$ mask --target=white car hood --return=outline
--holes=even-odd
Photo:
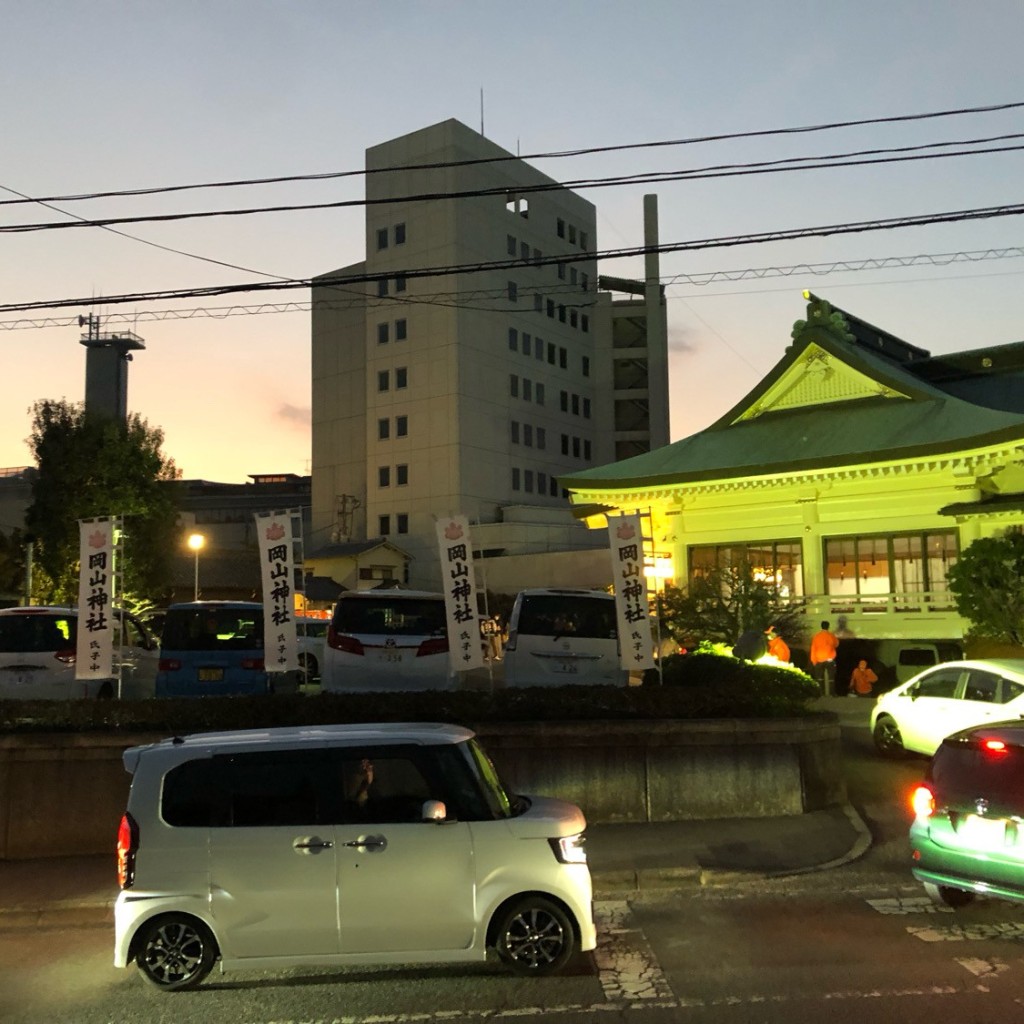
[[[523,798],[530,801],[530,807],[522,814],[506,820],[510,830],[517,838],[553,838],[574,835],[583,831],[586,826],[585,816],[579,807],[571,803],[553,798],[526,796]]]

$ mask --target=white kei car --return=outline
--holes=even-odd
[[[881,753],[895,758],[909,751],[932,756],[946,736],[972,726],[1024,717],[1024,659],[982,659],[944,662],[924,670],[902,685],[880,696],[872,709],[870,724],[875,745]]]

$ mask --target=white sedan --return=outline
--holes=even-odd
[[[943,662],[918,674],[902,685],[879,697],[871,713],[871,729],[875,745],[884,755],[896,757],[908,751],[932,755],[945,737],[959,730],[975,725],[1024,717],[1024,659],[987,659]]]

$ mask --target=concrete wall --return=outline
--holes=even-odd
[[[795,815],[846,801],[838,719],[825,712],[806,719],[772,721],[736,720],[679,722],[660,721],[484,725],[477,730],[500,773],[514,791],[559,797],[580,804],[590,822],[622,822]],[[0,860],[110,852],[113,857],[119,820],[126,804],[130,779],[120,759],[125,747],[157,740],[158,736],[44,735],[0,737]]]

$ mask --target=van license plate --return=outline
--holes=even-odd
[[[386,663],[401,663],[403,659],[403,652],[396,650],[387,650],[378,654],[378,661]]]
[[[1005,821],[1001,819],[989,819],[969,814],[962,824],[959,833],[964,840],[976,845],[988,848],[998,848],[1004,845],[1005,839]]]
[[[578,674],[578,663],[575,661],[567,661],[563,660],[554,662],[554,672],[566,674]]]
[[[223,668],[200,668],[198,671],[198,678],[200,682],[219,682],[223,680]]]

